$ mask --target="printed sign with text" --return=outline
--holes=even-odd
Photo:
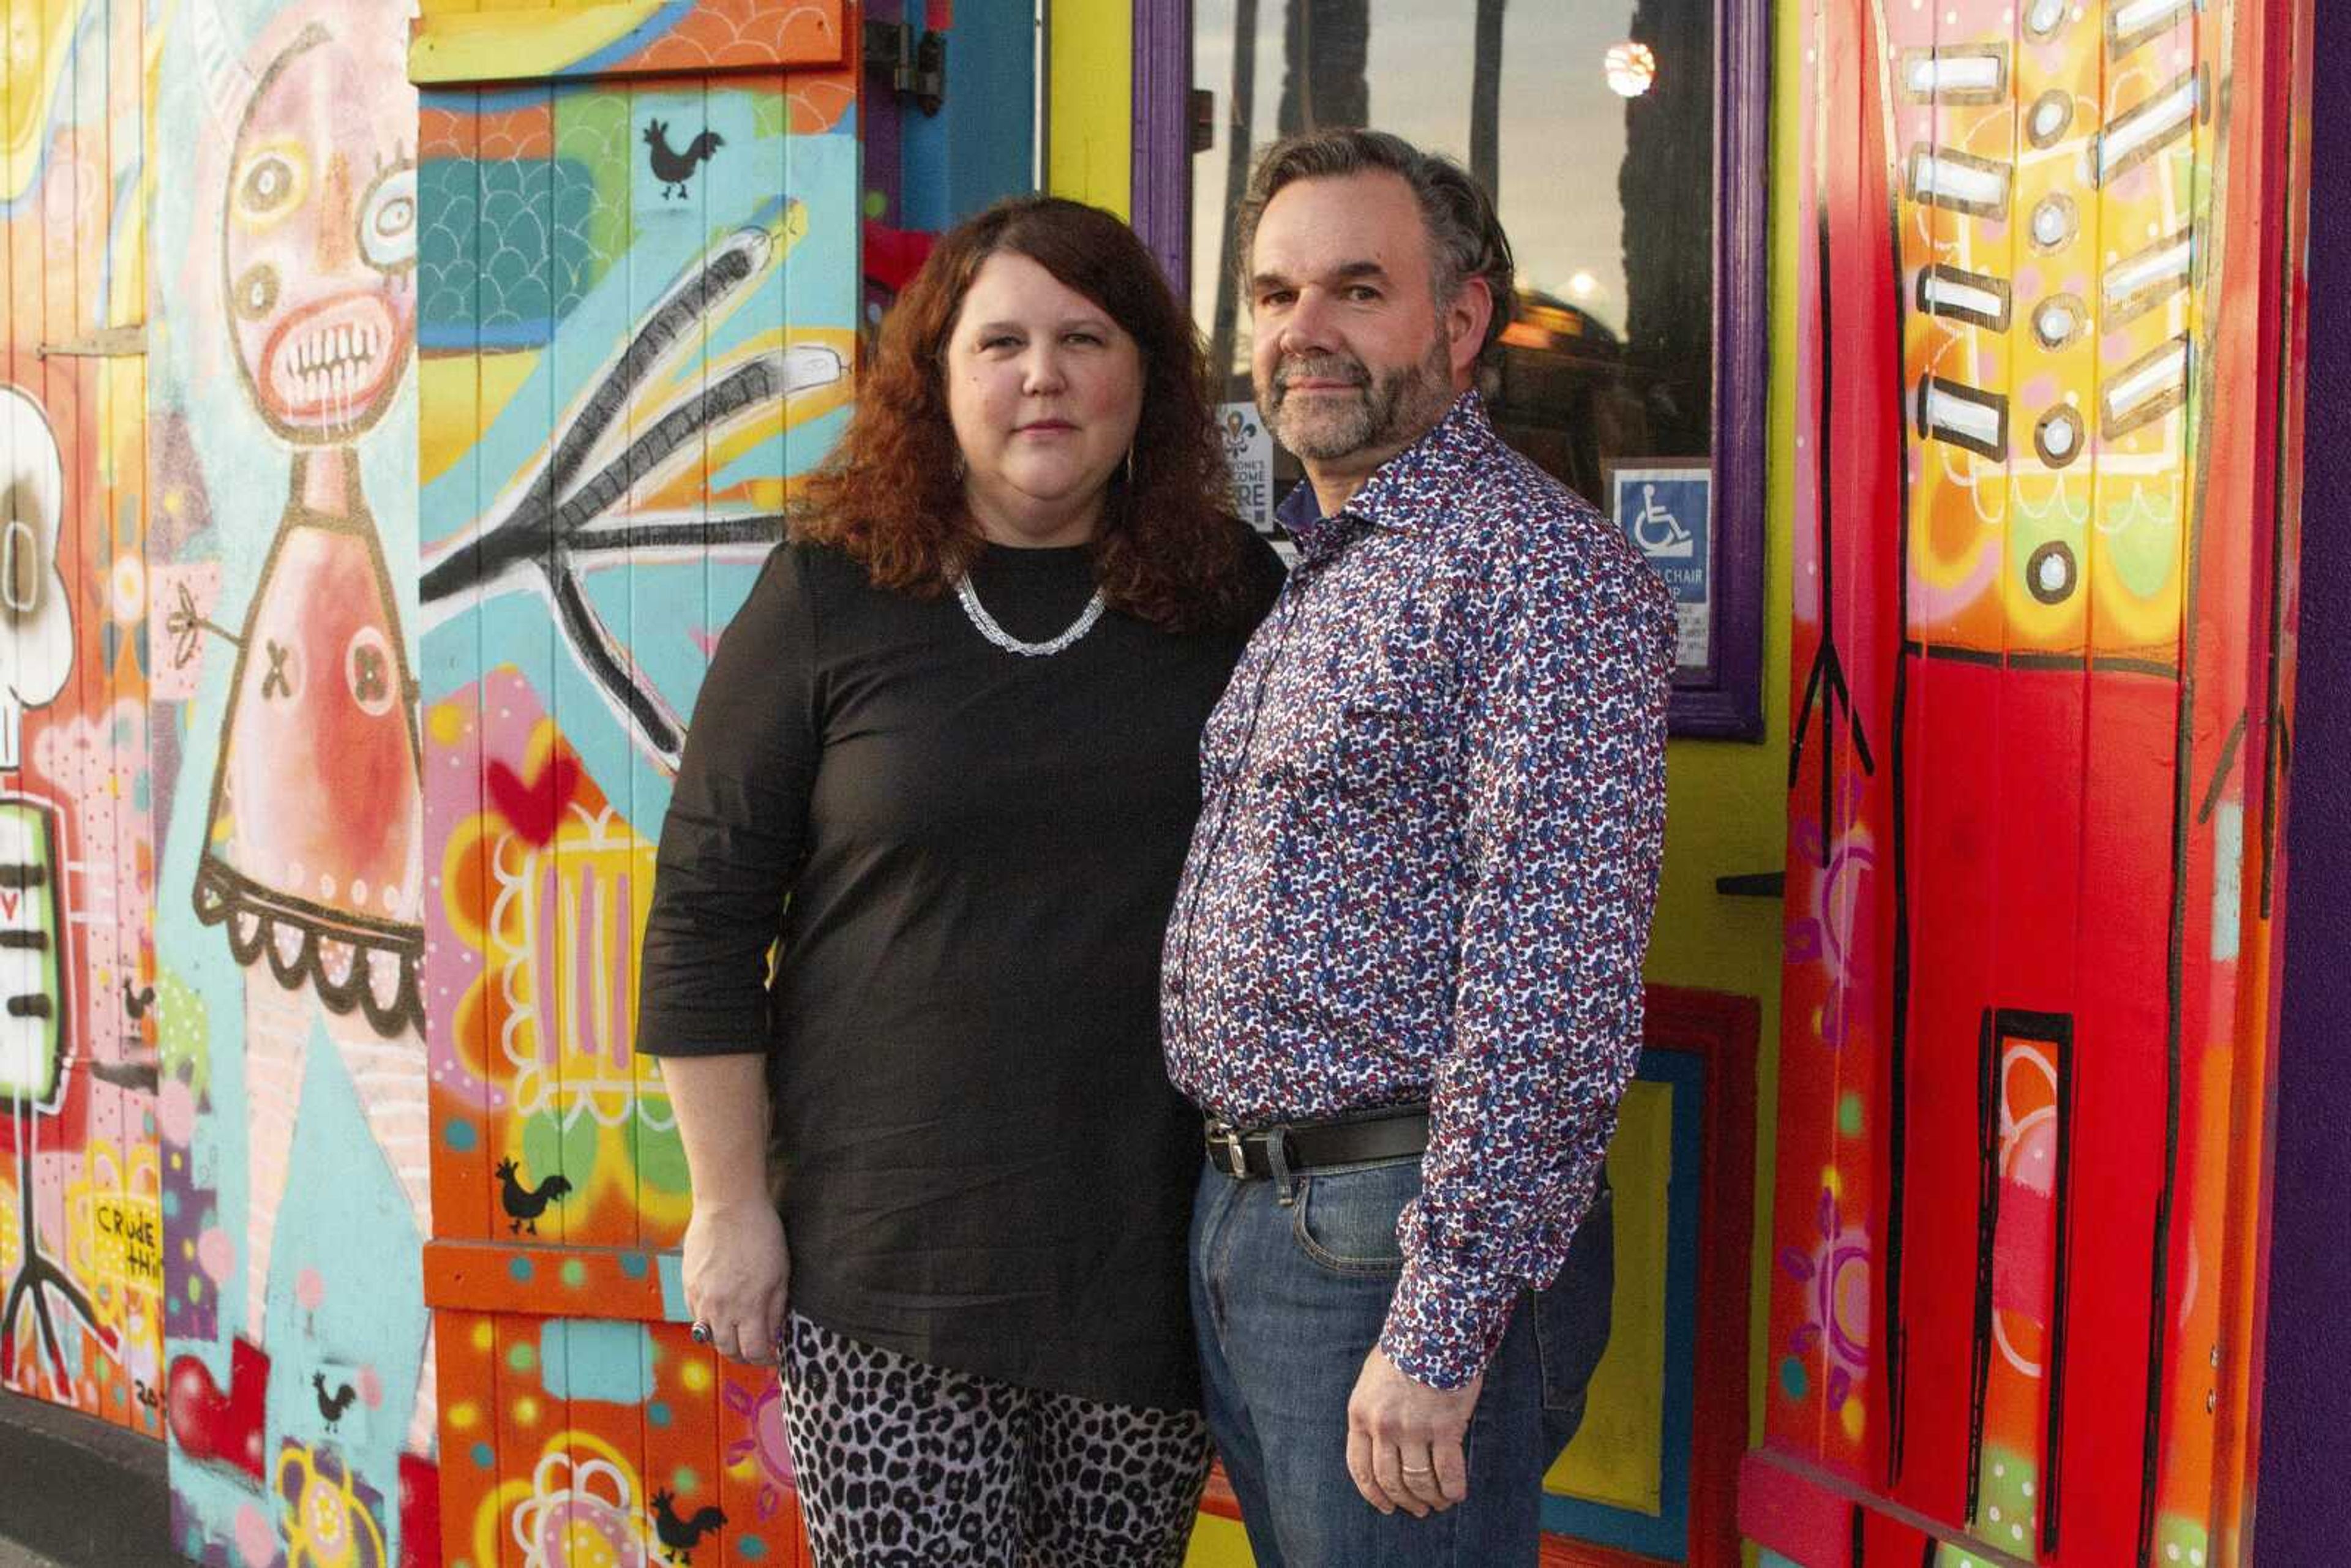
[[[1242,402],[1217,404],[1215,417],[1231,476],[1231,504],[1237,516],[1266,537],[1276,538],[1274,513],[1273,447],[1271,438],[1253,402]]]
[[[1611,509],[1618,524],[1676,596],[1679,627],[1676,664],[1677,672],[1706,671],[1710,662],[1714,541],[1711,507],[1712,473],[1707,460],[1660,459],[1611,465],[1607,475]]]

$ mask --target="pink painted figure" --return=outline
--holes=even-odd
[[[293,457],[286,501],[242,629],[231,633],[184,605],[172,619],[175,646],[187,658],[208,630],[237,647],[193,896],[200,919],[225,925],[234,956],[246,968],[245,1032],[249,1207],[244,1233],[245,1319],[226,1393],[175,1365],[190,1400],[172,1416],[185,1449],[216,1455],[258,1479],[252,1432],[267,1421],[256,1381],[268,1376],[264,1340],[275,1236],[312,1036],[321,1029],[348,1070],[375,1141],[424,1237],[429,1234],[429,1122],[419,967],[423,950],[422,795],[413,685],[381,541],[361,489],[358,445],[394,402],[413,357],[416,312],[414,99],[401,75],[397,21],[381,37],[342,38],[312,23],[271,57],[244,102],[222,201],[222,311],[240,381],[263,424]],[[428,1324],[405,1446],[415,1456],[434,1451],[435,1404]]]
[[[223,230],[226,313],[240,375],[263,422],[295,451],[290,495],[244,628],[214,789],[211,835],[197,874],[197,911],[207,922],[225,922],[240,963],[266,962],[282,985],[311,987],[336,1014],[360,1009],[379,1033],[392,1036],[421,1023],[421,798],[413,687],[380,540],[360,490],[355,442],[378,422],[406,373],[414,339],[414,170],[354,57],[314,26],[271,63],[254,92],[236,141]]]

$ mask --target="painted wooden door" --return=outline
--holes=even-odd
[[[2284,0],[1822,0],[1805,6],[1793,734],[1767,1444],[1743,1477],[1747,1532],[1798,1563],[2238,1563],[2250,1497],[2265,1078],[2287,713],[2300,362],[2296,105],[2306,86],[2308,7]]]
[[[130,193],[141,186],[147,126],[146,14],[135,0],[10,4],[0,107],[0,1389],[62,1404],[150,1435],[161,1434],[163,1249],[154,1060],[153,839],[146,738],[144,233]]]
[[[433,13],[420,23],[412,65],[423,89],[419,143],[423,737],[429,872],[425,977],[433,1080],[434,1234],[424,1266],[440,1366],[443,1561],[473,1568],[636,1563],[790,1563],[802,1549],[772,1376],[730,1367],[688,1343],[674,1252],[688,1212],[685,1165],[656,1066],[632,1051],[638,946],[682,730],[710,650],[779,532],[782,503],[846,418],[857,327],[859,178],[854,8],[840,0],[711,0],[682,6]]]

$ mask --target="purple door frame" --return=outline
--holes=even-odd
[[[2335,2],[2317,6],[2311,121],[2310,316],[2296,722],[2291,743],[2287,898],[2278,1056],[2267,1315],[2254,1549],[2259,1568],[2290,1568],[2341,1561],[2351,1545],[2351,1379],[2344,1375],[2347,1326],[2351,1326],[2351,1246],[2346,1246],[2345,1194],[2351,1191],[2351,1061],[2343,1051],[2351,998],[2351,402],[2333,393],[2351,374],[2351,9]]]
[[[1722,0],[1717,66],[1721,119],[1717,164],[1715,486],[1718,562],[1714,676],[1708,685],[1677,685],[1671,700],[1670,733],[1682,737],[1761,741],[1765,733],[1761,704],[1765,486],[1764,443],[1769,369],[1768,235],[1770,25],[1765,0]],[[1133,0],[1132,206],[1134,225],[1183,297],[1189,284],[1191,0]]]

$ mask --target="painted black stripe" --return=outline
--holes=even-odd
[[[2001,667],[2006,656],[1999,651],[1938,644],[1923,645],[1914,641],[1906,641],[1906,652],[1934,661],[1966,664],[1989,667]]]
[[[0,949],[26,949],[44,952],[49,946],[47,934],[42,930],[5,929],[0,931]]]
[[[2044,1411],[2043,1501],[2041,1534],[2043,1555],[2053,1554],[2059,1546],[2058,1523],[2062,1488],[2066,1354],[2070,1322],[2070,1232],[2072,1167],[2074,1124],[2074,1032],[2069,1020],[2056,1039],[2059,1058],[2053,1224],[2055,1256],[2049,1345],[2044,1363],[2047,1396]]]
[[[2179,666],[2163,661],[2103,653],[2086,658],[2083,654],[2023,651],[2006,652],[1940,643],[1926,644],[1913,639],[1905,641],[1905,653],[1934,662],[1963,664],[1986,667],[2036,671],[2145,674],[2165,679],[2178,679]]]
[[[1888,1086],[1890,1106],[1886,1300],[1886,1335],[1888,1364],[1889,1491],[1901,1477],[1907,1437],[1907,1330],[1902,1315],[1907,1142],[1907,1103],[1912,925],[1909,886],[1906,738],[1909,660],[1896,656],[1890,735],[1895,916]],[[1899,513],[1895,594],[1898,635],[1907,643],[1912,499],[1909,462],[1899,438],[1890,455],[1897,479]],[[1896,352],[1889,356],[1889,384],[1881,394],[1901,407],[1905,302],[1899,287],[1890,291]],[[1888,189],[1886,239],[1894,277],[1903,276],[1899,191]],[[1885,47],[1882,14],[1878,15],[1879,36],[1869,42],[1881,56]],[[1887,104],[1886,133],[1892,147],[1891,106]]]
[[[1970,1353],[1969,1435],[1964,1490],[1967,1526],[1977,1527],[1980,1500],[1983,1439],[1992,1347],[1993,1267],[1999,1219],[2000,1188],[2000,1068],[2002,1042],[1996,1029],[1994,1011],[1985,1009],[1980,1021],[1978,1057],[1978,1148],[1979,1177],[1975,1293]]]
[[[40,887],[47,884],[48,872],[47,865],[36,862],[20,863],[0,863],[0,889],[22,890]]]
[[[2202,542],[2210,475],[2205,474],[2197,486],[2185,542],[2181,674],[2176,692],[2169,905],[2166,947],[2165,1128],[2151,1246],[2145,1408],[2143,1417],[2137,1562],[2143,1568],[2154,1563],[2166,1366],[2164,1354],[2170,1285],[2169,1257],[2182,1120],[2182,1053],[2188,868],[2193,784],[2193,723],[2197,685]],[[2214,413],[2211,381],[2214,355],[2191,355],[2191,367],[2206,380],[2200,404],[2200,430],[2190,435],[2197,452],[2208,452]],[[2229,138],[2225,119],[2217,135],[2224,154]],[[2218,298],[2217,272],[2207,284]]]
[[[2179,666],[2163,661],[2116,655],[2101,654],[2093,658],[2090,667],[2094,673],[2116,673],[2146,674],[2168,680],[2179,679]]]
[[[2281,803],[2289,762],[2283,666],[2285,644],[2285,562],[2300,534],[2300,517],[2288,517],[2288,473],[2299,465],[2299,455],[2289,447],[2294,432],[2290,415],[2295,385],[2293,336],[2295,327],[2294,273],[2304,239],[2304,225],[2295,223],[2295,203],[2288,201],[2278,228],[2279,312],[2275,356],[2277,382],[2270,550],[2270,595],[2264,769],[2261,831],[2260,910],[2262,920],[2273,918]],[[2284,166],[2290,172],[2296,166],[2298,118],[2286,115]],[[2285,53],[2292,61],[2294,37],[2289,28]]]
[[[2215,810],[2247,730],[2250,714],[2241,713],[2226,737],[2220,756],[2216,765],[2196,816],[2196,822],[2200,826],[2209,822]]]
[[[46,1019],[55,1016],[55,1006],[47,996],[37,993],[14,996],[6,999],[5,1010],[12,1018],[28,1018]]]

